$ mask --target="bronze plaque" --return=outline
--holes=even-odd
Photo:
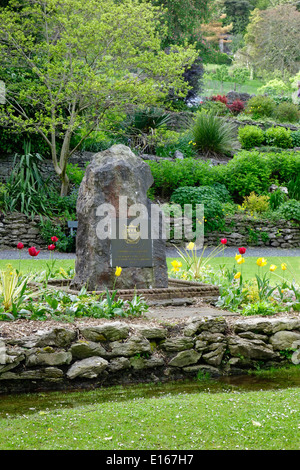
[[[150,223],[150,219],[145,219],[138,223],[136,218],[129,218],[127,219],[116,219],[116,237],[111,240],[111,267],[153,267],[151,230]]]

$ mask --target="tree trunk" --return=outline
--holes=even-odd
[[[63,174],[65,175],[61,175],[61,189],[60,196],[63,197],[67,196],[69,187],[69,179],[66,173]]]

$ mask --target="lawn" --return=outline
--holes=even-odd
[[[154,393],[149,394],[149,385],[111,388],[68,393],[54,392],[43,394],[8,397],[4,399],[0,408],[0,450],[169,450],[245,450],[299,450],[300,440],[299,416],[300,389],[296,387],[273,390],[242,392],[233,388],[216,392],[208,381],[205,391],[198,391],[194,385],[194,391],[185,393],[184,388],[178,388],[177,393],[171,393],[168,385],[152,385],[152,390],[156,389]],[[7,399],[15,405],[7,407]]]
[[[300,281],[300,257],[268,257],[267,259],[268,263],[266,267],[260,269],[256,264],[257,257],[245,257],[246,261],[242,266],[243,274],[244,280],[255,278],[255,274],[259,272],[265,272],[271,264],[275,264],[278,267],[275,273],[271,273],[275,280],[279,280],[278,276],[282,276],[283,272],[280,267],[282,262],[287,264],[287,269],[284,274],[286,280],[295,280],[298,284]],[[41,271],[45,270],[48,260],[37,259],[27,259],[21,260],[21,269],[24,273]],[[233,257],[221,257],[223,256],[212,259],[209,263],[212,267],[218,268],[219,264],[229,267],[237,266]],[[75,267],[75,260],[64,259],[56,261],[55,269],[63,268],[65,270]],[[19,269],[19,260],[0,260],[0,270],[5,269],[8,264],[11,264],[14,268]],[[169,271],[172,268],[171,263],[175,258],[168,258],[167,261]],[[175,259],[181,260],[179,257]]]
[[[263,274],[268,271],[270,266],[273,264],[277,266],[276,272],[271,273],[271,278],[276,282],[280,280],[284,274],[286,280],[294,280],[298,283],[300,283],[300,257],[266,257],[268,263],[265,267],[259,268],[256,263],[257,259],[256,257],[249,257],[245,256],[245,263],[238,267],[235,261],[234,257],[221,257],[223,256],[211,259],[208,264],[209,266],[217,268],[221,265],[225,265],[226,267],[231,268],[234,266],[240,271],[242,270],[244,280],[249,280],[254,278],[257,273]],[[172,268],[171,263],[175,258],[168,258],[168,266],[170,270]],[[283,272],[280,267],[282,263],[286,263],[287,269]],[[180,257],[175,259],[182,261]]]

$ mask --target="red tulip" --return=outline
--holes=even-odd
[[[243,255],[244,253],[245,255],[246,249],[245,247],[241,247],[239,248],[238,249],[239,253]]]
[[[40,249],[38,252],[35,247],[30,247],[28,250],[28,251],[30,255],[31,256],[35,257],[36,256],[40,253]]]
[[[52,242],[54,243],[58,242],[58,238],[56,236],[52,236],[51,239]]]
[[[17,245],[17,249],[22,250],[24,247],[23,243],[19,242]]]
[[[49,251],[55,250],[56,246],[53,244],[52,244],[48,246],[48,250],[51,250]]]
[[[222,240],[221,238],[221,242],[223,245],[227,244],[227,240],[228,239],[224,238]]]

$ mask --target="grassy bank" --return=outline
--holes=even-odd
[[[12,409],[12,413],[2,413],[0,404],[0,450],[65,450],[132,450],[184,450],[232,449],[267,450],[300,449],[299,409],[300,388],[251,392],[241,392],[229,389],[225,392],[207,393],[211,390],[208,382],[206,392],[201,392],[170,394],[168,387],[157,386],[156,396],[147,396],[147,386],[138,387],[139,393],[133,393],[134,387],[108,389],[85,392],[61,393],[51,392],[52,405],[45,407],[45,401],[49,400],[49,394],[13,398],[15,405]],[[22,405],[18,412],[18,400]]]

